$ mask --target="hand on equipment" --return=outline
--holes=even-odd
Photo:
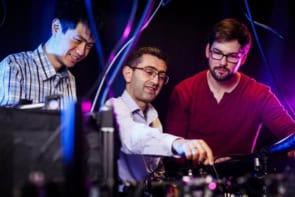
[[[181,139],[176,139],[173,143],[172,148],[173,146],[173,151],[178,155],[183,155],[188,159],[207,165],[213,165],[214,163],[214,159],[212,151],[205,141],[201,140],[188,140],[180,138]]]

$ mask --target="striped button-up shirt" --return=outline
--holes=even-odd
[[[32,103],[45,103],[45,96],[60,95],[64,98],[76,100],[76,89],[75,78],[66,67],[57,72],[48,59],[41,44],[36,50],[32,51],[16,53],[8,56],[0,62],[0,106],[13,106],[19,104],[21,100],[29,101]]]

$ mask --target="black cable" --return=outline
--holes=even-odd
[[[215,175],[215,178],[217,181],[221,180],[218,172],[215,166],[215,162],[212,166],[209,166],[212,168]]]

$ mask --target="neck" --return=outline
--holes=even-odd
[[[220,102],[223,97],[224,93],[229,93],[233,91],[237,86],[239,83],[241,76],[240,72],[239,74],[238,72],[234,77],[229,80],[225,81],[218,81],[215,79],[213,77],[208,70],[207,75],[207,80],[209,88],[213,94],[218,103]]]
[[[148,103],[142,101],[137,99],[132,92],[132,89],[131,91],[128,84],[126,87],[126,90],[128,93],[136,103],[142,111],[144,114],[146,111],[146,110]]]
[[[43,49],[45,53],[48,58],[48,59],[53,66],[56,71],[60,70],[61,69],[63,65],[59,62],[57,61],[56,56],[54,53],[54,48],[52,46],[52,41],[53,43],[52,39],[50,39],[43,45]]]
[[[147,105],[147,103],[142,102],[138,101],[136,102],[144,114],[146,113]]]
[[[238,84],[240,80],[241,76],[241,74],[240,73],[236,73],[231,79],[224,81],[219,81],[214,78],[208,70],[207,75],[208,84],[213,88],[213,89],[225,92],[231,92]]]

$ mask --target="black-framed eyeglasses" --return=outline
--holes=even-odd
[[[135,69],[141,70],[144,71],[144,72],[147,76],[151,78],[152,76],[153,78],[157,76],[159,81],[163,82],[166,85],[167,84],[169,80],[169,76],[167,76],[166,72],[160,71],[160,72],[156,69],[152,67],[149,66],[145,67],[129,67],[134,70]]]
[[[241,57],[242,57],[242,53],[235,53],[223,54],[223,52],[220,52],[222,51],[216,49],[212,49],[211,51],[210,49],[210,54],[212,59],[218,60],[222,60],[224,56],[225,58],[226,56],[226,60],[231,63],[238,63]]]

